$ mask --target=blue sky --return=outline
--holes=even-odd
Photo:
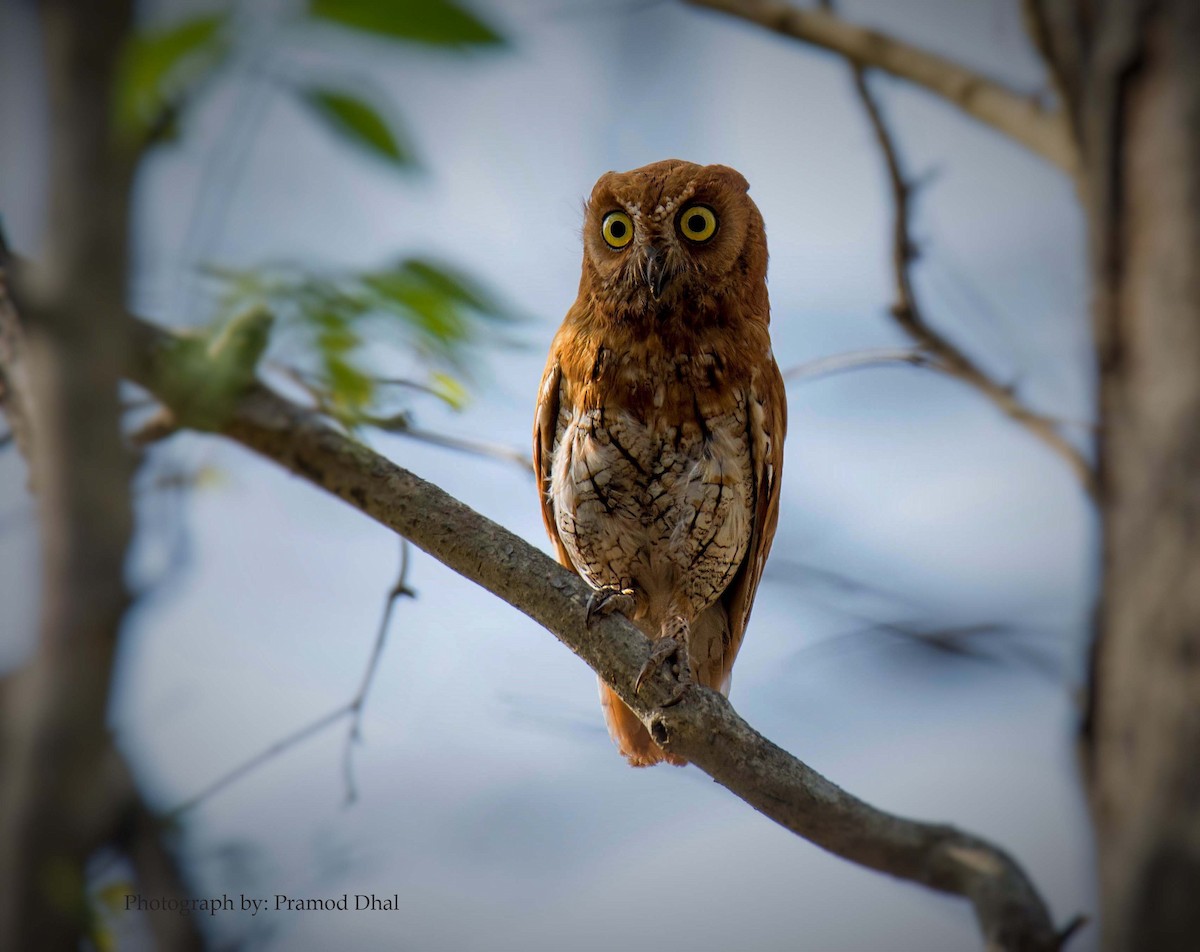
[[[781,367],[824,355],[903,342],[890,322],[889,203],[881,161],[842,62],[759,30],[675,5],[519,0],[474,5],[514,41],[507,52],[454,58],[386,44],[275,36],[276,66],[335,75],[353,66],[395,105],[425,157],[425,173],[404,176],[334,140],[256,71],[231,77],[205,100],[182,141],[146,161],[138,183],[132,307],[169,324],[202,321],[209,301],[192,276],[196,261],[244,266],[287,260],[325,267],[371,266],[408,253],[436,254],[472,271],[526,316],[514,348],[483,353],[467,410],[415,405],[423,426],[525,448],[544,354],[579,281],[581,202],[598,175],[670,156],[733,165],[745,174],[768,226],[774,348]],[[526,618],[419,553],[410,573],[419,598],[399,605],[354,756],[359,802],[343,806],[343,727],[335,727],[211,798],[189,816],[184,842],[204,891],[310,896],[400,893],[401,911],[218,917],[218,936],[258,935],[262,948],[597,949],[651,943],[696,949],[953,950],[978,944],[969,907],[843,863],[777,828],[693,769],[629,770],[606,738],[590,671]],[[849,790],[890,811],[962,825],[1003,845],[1025,865],[1061,920],[1094,909],[1091,850],[1073,759],[1074,704],[1094,575],[1096,525],[1086,500],[1063,463],[962,384],[905,366],[793,384],[780,530],[734,679],[731,701],[754,726]],[[130,569],[137,584],[159,578],[172,551],[183,560],[136,608],[126,629],[112,723],[155,802],[169,808],[293,729],[348,700],[357,687],[398,555],[394,537],[348,508],[232,445],[187,435],[158,450],[141,488],[141,536]],[[1084,424],[1092,415],[1081,218],[1068,181],[1042,162],[921,93],[880,77],[878,87],[911,173],[931,176],[917,203],[918,283],[932,320],[1040,410]],[[844,2],[846,17],[886,28],[1032,91],[1044,80],[1022,34],[1015,2]],[[371,436],[374,447],[547,550],[531,479],[511,465],[463,457],[394,436]],[[0,661],[16,663],[33,638],[37,540],[14,453],[0,454],[0,600],[5,606]],[[17,250],[36,255],[40,233],[38,101],[0,82],[0,209]],[[938,655],[877,625],[1004,626],[971,641],[993,660]],[[33,76],[24,5],[0,6],[0,73]],[[213,473],[183,499],[149,486],[156,474]],[[179,17],[185,8],[167,1],[145,5],[147,17]]]

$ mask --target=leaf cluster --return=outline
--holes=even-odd
[[[382,425],[381,386],[406,387],[429,392],[457,409],[466,400],[467,351],[485,323],[510,317],[492,295],[452,267],[415,256],[375,270],[335,274],[279,267],[237,271],[209,269],[227,285],[219,313],[206,331],[187,340],[168,361],[176,390],[195,427],[217,427],[231,403],[256,376],[261,357],[280,338],[299,345],[288,368],[326,412],[348,426]],[[240,65],[258,69],[265,50],[248,42],[232,10],[196,17],[133,35],[123,53],[115,94],[115,126],[125,146],[144,148],[174,137],[182,114],[208,84]],[[266,60],[283,51],[286,32],[302,30],[306,36],[343,33],[391,44],[413,44],[451,53],[504,47],[504,37],[455,0],[301,0],[281,16],[280,29],[267,37]],[[281,89],[340,140],[394,169],[407,170],[417,167],[417,151],[389,103],[376,94],[360,67],[344,72],[337,83],[313,79],[308,71],[270,73]],[[411,379],[385,379],[371,373],[368,354],[377,340],[396,343],[419,365]]]
[[[222,310],[225,321],[237,321],[237,315],[263,310],[277,316],[282,333],[309,362],[295,373],[328,413],[349,427],[376,423],[385,403],[380,388],[401,386],[433,394],[456,409],[465,402],[469,347],[496,325],[513,321],[513,314],[490,292],[448,265],[413,256],[378,269],[326,274],[283,268],[215,272],[227,285]],[[382,378],[371,372],[371,345],[389,343],[416,357],[424,379]]]
[[[238,44],[231,12],[197,16],[161,29],[142,31],[131,38],[123,53],[114,97],[116,128],[124,143],[141,146],[174,137],[179,113],[189,99],[224,67]],[[492,27],[453,0],[306,0],[284,25],[301,26],[323,30],[341,30],[394,42],[418,44],[446,51],[460,52],[474,49],[503,47],[505,40]],[[295,97],[333,133],[346,142],[396,167],[414,166],[416,153],[389,105],[370,92],[370,85],[352,76],[340,86],[281,78]]]

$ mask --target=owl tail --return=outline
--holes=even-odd
[[[666,752],[652,740],[647,729],[632,711],[604,682],[599,681],[599,692],[605,718],[610,735],[622,755],[635,767],[651,766],[663,762],[678,766],[685,766],[687,761]]]

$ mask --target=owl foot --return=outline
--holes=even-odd
[[[667,708],[680,702],[688,689],[694,682],[691,671],[688,648],[689,626],[682,618],[678,618],[664,626],[664,635],[654,643],[650,656],[641,669],[635,682],[635,691],[639,691],[645,680],[663,663],[669,659],[674,658],[676,662],[669,668],[678,680],[671,696],[662,706]]]
[[[635,616],[637,607],[636,592],[630,588],[621,589],[614,586],[606,586],[592,592],[588,599],[585,617],[585,623],[589,628],[597,617],[603,617],[619,612],[632,620]]]

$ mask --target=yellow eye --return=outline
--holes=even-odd
[[[633,236],[633,222],[627,214],[615,210],[605,216],[602,223],[602,234],[607,244],[614,249],[621,249],[629,244]]]
[[[680,230],[685,237],[694,242],[704,242],[711,238],[717,230],[717,219],[713,211],[705,205],[694,205],[685,209],[679,219]]]

